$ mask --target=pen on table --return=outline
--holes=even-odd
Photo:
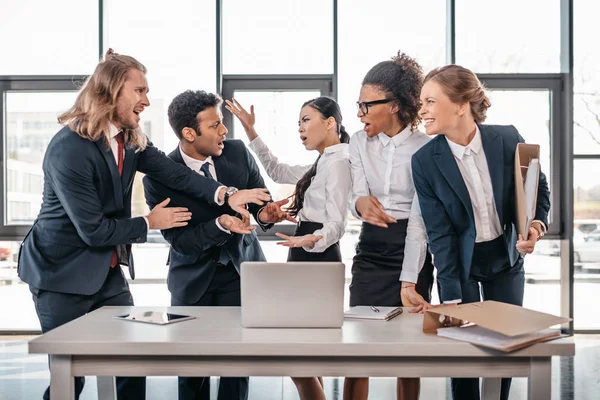
[[[379,311],[379,309],[374,306],[370,306],[370,307],[374,312],[378,313]]]

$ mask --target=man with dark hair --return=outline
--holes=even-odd
[[[162,234],[171,245],[168,283],[172,306],[237,306],[241,305],[239,269],[242,261],[265,261],[259,242],[247,218],[238,218],[233,210],[208,206],[181,192],[174,191],[161,183],[149,177],[144,177],[144,183],[146,200],[152,209],[166,198],[171,198],[171,206],[186,207],[192,212],[192,218],[186,227],[162,230]],[[168,114],[170,124],[180,141],[179,145],[168,157],[205,176],[237,189],[261,188],[265,186],[256,163],[242,141],[224,139],[228,131],[222,122],[221,99],[217,94],[188,90],[175,97],[169,107]],[[286,219],[296,222],[279,208],[288,202],[284,199],[278,202],[272,202],[263,207],[250,204],[249,210],[261,228],[266,231],[272,224]],[[179,400],[210,400],[209,378],[179,377]],[[221,378],[218,400],[248,399],[248,378]]]
[[[240,192],[227,196],[227,187],[215,181],[201,177],[169,159],[151,143],[139,127],[140,115],[149,104],[146,67],[133,57],[119,54],[109,49],[104,60],[86,80],[73,106],[58,119],[64,126],[50,141],[43,160],[44,185],[41,209],[31,229],[22,242],[18,263],[18,273],[21,280],[29,285],[42,332],[47,332],[104,306],[131,306],[133,302],[128,283],[121,269],[121,265],[129,267],[131,279],[135,277],[131,244],[146,242],[149,229],[163,229],[186,226],[191,214],[184,208],[167,206],[169,199],[165,198],[147,216],[131,217],[132,184],[137,170],[174,189],[185,192],[191,197],[215,208],[224,204],[247,214],[243,205],[249,202],[261,204],[271,198],[263,188]],[[116,382],[118,399],[145,399],[145,377],[117,377]],[[78,400],[84,385],[84,377],[76,377],[70,390]],[[42,397],[47,400],[52,396],[48,387]]]

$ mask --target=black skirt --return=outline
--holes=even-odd
[[[320,253],[310,252],[305,251],[303,248],[299,247],[289,249],[287,261],[318,262],[339,262],[342,260],[339,242],[336,242]],[[322,228],[324,224],[313,222],[300,221],[297,226],[294,236],[302,236],[307,234],[311,234],[315,231]]]
[[[363,222],[361,232],[357,246],[352,268],[352,282],[350,286],[350,306],[366,305],[385,306],[401,306],[400,289],[401,283],[399,279],[403,264],[405,242],[408,220],[398,220],[396,224],[389,224],[387,228],[383,228]],[[426,260],[417,280],[416,290],[427,302],[431,301],[431,292],[433,284],[433,266],[430,254],[427,250]]]

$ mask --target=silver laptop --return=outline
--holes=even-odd
[[[241,266],[241,300],[242,326],[248,328],[340,328],[343,323],[343,306],[345,275],[345,265],[340,262],[295,262],[279,263],[257,262],[244,262]]]

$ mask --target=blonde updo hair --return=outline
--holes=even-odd
[[[477,123],[483,123],[486,118],[487,109],[491,107],[491,103],[485,92],[485,87],[471,70],[458,65],[452,64],[437,68],[429,72],[425,78],[424,83],[430,80],[439,84],[444,92],[453,103],[469,103],[471,112],[474,118]]]

